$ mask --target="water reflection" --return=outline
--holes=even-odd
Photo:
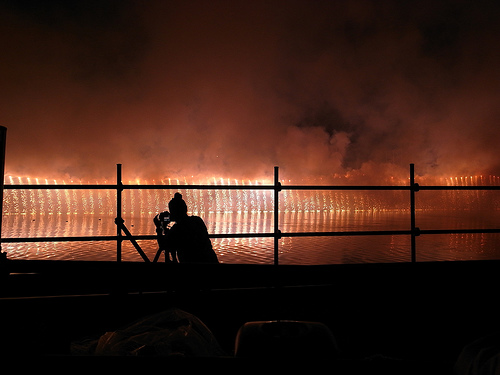
[[[408,235],[360,236],[335,237],[283,237],[279,243],[280,264],[323,264],[410,261],[410,239]],[[405,211],[374,211],[370,212],[322,211],[318,212],[281,212],[279,218],[280,229],[284,232],[329,232],[383,230],[407,230],[409,226],[409,213]],[[58,215],[48,214],[31,214],[3,215],[3,237],[58,237],[115,235],[114,214],[79,214],[66,213]],[[497,248],[500,238],[500,234],[449,234],[417,237],[417,261],[500,258],[500,252]],[[35,259],[116,260],[116,243],[112,241],[71,243],[4,243],[2,248],[9,253],[9,258]],[[272,263],[274,251],[273,238],[215,238],[211,241],[222,263]],[[273,233],[273,212],[231,212],[202,214],[210,233],[218,234],[239,233]],[[474,215],[467,212],[445,211],[422,211],[417,213],[417,224],[423,229],[488,228],[500,218],[499,211]],[[154,234],[151,215],[145,213],[137,215],[125,214],[125,222],[133,235]],[[122,259],[126,261],[142,261],[131,244],[126,241],[123,244]],[[141,247],[151,259],[157,251],[156,241],[140,241]]]

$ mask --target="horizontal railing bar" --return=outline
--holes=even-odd
[[[500,190],[500,186],[434,186],[430,185],[428,186],[416,185],[415,187],[407,186],[370,186],[358,185],[354,186],[350,185],[340,186],[326,186],[296,185],[288,185],[284,186],[281,186],[281,190],[393,190],[425,190]]]
[[[172,190],[176,189],[181,190],[183,189],[188,190],[273,190],[275,185],[122,185],[123,189],[159,189]]]
[[[233,233],[231,234],[209,234],[210,239],[211,238],[261,238],[270,238],[274,237],[274,233]]]
[[[81,242],[90,241],[116,241],[118,236],[80,236],[78,237],[22,237],[2,238],[1,241],[3,243],[34,242],[77,242],[77,241]]]
[[[275,190],[275,185],[209,185],[205,184],[201,185],[154,185],[150,184],[144,185],[129,184],[117,185],[71,184],[73,185],[38,184],[34,185],[24,184],[14,184],[10,185],[6,184],[3,188],[12,190],[17,189],[56,189],[60,190],[83,189],[87,190],[96,189],[103,189],[116,190],[117,188],[126,189],[157,189],[172,190],[176,189],[209,190]],[[282,185],[277,189],[286,190],[411,190],[410,186],[367,186],[363,185],[359,186],[334,186],[318,185],[314,186],[304,185]]]
[[[281,237],[308,237],[331,236],[352,236],[375,235],[412,235],[412,230],[401,230],[399,231],[356,231],[334,232],[295,232],[289,233],[285,232],[281,233]],[[447,234],[459,234],[492,233],[500,233],[500,229],[445,229],[441,230],[417,230],[418,235]]]
[[[419,230],[420,234],[431,234],[429,235],[436,234],[470,234],[479,233],[477,234],[484,233],[500,233],[500,229],[466,229],[448,230],[445,229],[441,230]]]
[[[333,186],[319,185],[314,186],[310,185],[283,185],[279,188],[282,190],[393,190],[411,190],[411,186],[395,186],[391,185],[383,186],[353,185],[337,185]]]
[[[51,185],[43,184],[45,185],[40,184],[34,185],[8,185],[4,185],[4,189],[8,189],[12,190],[17,189],[21,190],[26,189],[36,190],[37,189],[71,190],[91,190],[95,189],[104,190],[116,190],[118,185],[89,185],[87,184],[83,185],[77,184],[79,185]]]
[[[183,190],[271,190],[275,189],[275,185],[150,185],[136,185],[134,184],[130,185],[124,184],[120,186],[116,185],[63,185],[53,185],[47,184],[25,185],[4,185],[4,189],[16,190],[29,189],[33,190],[37,189],[71,190],[75,189],[82,190],[90,190],[94,189],[107,190],[125,189],[132,190],[136,189],[151,190]],[[281,186],[277,189],[284,190],[410,190],[410,186],[321,186],[285,185],[287,186]]]
[[[274,233],[227,233],[225,234],[208,234],[209,238],[267,238],[265,237],[270,238],[274,237]],[[156,235],[135,235],[133,236],[135,239],[142,240],[154,240],[158,239]]]
[[[78,241],[82,242],[101,241],[115,241],[119,238],[116,236],[91,236],[69,237],[26,237],[4,238],[0,239],[2,243],[37,242],[73,242]],[[209,238],[242,238],[265,237],[273,237],[275,233],[234,233],[232,234],[209,234]],[[133,238],[137,240],[157,240],[157,235],[133,235]],[[123,236],[121,239],[126,240]]]
[[[418,189],[421,190],[500,190],[500,186],[430,186],[432,185],[427,186],[423,185],[425,186],[419,186]]]
[[[321,237],[330,236],[334,237],[343,236],[353,236],[376,235],[409,235],[412,233],[411,230],[400,230],[398,231],[352,231],[330,232],[285,232],[281,233],[281,237]]]
[[[79,189],[90,190],[94,189],[105,190],[127,189],[131,190],[140,189],[176,190],[180,189],[189,190],[273,190],[277,187],[273,185],[181,185],[153,185],[149,184],[145,185],[128,184],[118,185],[72,184],[73,185],[49,184],[38,184],[34,185],[24,184],[5,184],[4,189],[16,190],[29,189],[33,190],[38,189],[70,190]],[[414,187],[408,186],[395,186],[389,185],[385,186],[345,185],[328,186],[324,185],[282,185],[277,188],[280,190],[371,190],[375,191],[418,190],[500,190],[500,186],[449,186],[419,185]]]
[[[398,230],[394,231],[350,231],[328,232],[284,232],[280,233],[280,237],[321,237],[330,236],[334,237],[343,236],[367,236],[378,235],[382,236],[387,235],[412,235],[412,230]],[[79,237],[35,237],[23,238],[19,237],[15,238],[2,238],[1,243],[35,242],[72,242],[79,241],[83,242],[102,241],[115,241],[119,238],[116,236],[83,236]],[[500,229],[490,228],[488,229],[453,229],[431,230],[419,230],[418,235],[449,234],[500,233]],[[229,234],[209,234],[209,238],[270,238],[274,237],[274,233],[233,233]],[[156,235],[133,235],[134,239],[139,240],[157,240]]]
[[[331,236],[352,236],[375,235],[412,235],[412,230],[400,230],[398,231],[352,231],[330,232],[282,232],[280,237],[308,237]],[[449,234],[486,233],[500,233],[500,229],[445,229],[441,230],[418,230],[418,235],[433,234]]]
[[[98,189],[102,190],[131,189],[129,190],[139,189],[148,190],[146,189],[171,190],[179,190],[183,189],[196,190],[274,190],[274,185],[150,185],[152,184],[144,185],[127,184],[119,185],[87,185],[89,184],[81,185],[53,185],[47,184],[27,185],[23,185],[4,185],[4,189],[12,189],[10,190],[19,189],[19,190],[26,189],[31,189],[33,190],[38,189],[71,190],[76,189],[80,190],[82,189],[87,190]]]

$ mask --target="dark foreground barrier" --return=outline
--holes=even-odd
[[[167,268],[165,264],[128,264],[29,263],[13,261],[9,264],[11,275],[4,277],[1,289],[0,309],[3,318],[0,351],[3,356],[22,355],[70,355],[71,342],[88,337],[98,338],[145,316],[175,307],[194,315],[209,328],[227,355],[225,359],[233,358],[237,332],[247,322],[282,320],[319,322],[329,328],[334,336],[339,348],[338,360],[377,365],[382,362],[400,365],[414,363],[413,369],[423,365],[450,371],[463,348],[471,342],[499,330],[497,293],[499,261],[333,265],[329,266],[181,265]]]

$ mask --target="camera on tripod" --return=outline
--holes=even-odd
[[[168,230],[168,225],[169,225],[171,221],[170,214],[167,210],[156,215],[154,220],[157,225],[157,227],[160,227],[164,232],[167,228]]]

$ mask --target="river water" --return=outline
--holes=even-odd
[[[279,240],[279,260],[281,264],[323,264],[385,262],[402,262],[410,260],[410,235],[371,235],[367,236],[311,237],[284,237]],[[280,214],[280,229],[283,233],[294,232],[366,231],[381,230],[408,230],[410,226],[409,212],[401,211],[355,212],[289,212]],[[32,215],[4,215],[2,232],[4,237],[110,236],[117,234],[113,215],[84,214]],[[459,234],[423,235],[416,238],[417,261],[443,260],[500,259],[500,233],[490,234]],[[80,241],[76,242],[62,242],[4,243],[2,249],[8,253],[9,259],[111,260],[116,260],[116,241]],[[212,238],[212,243],[221,263],[273,263],[274,243],[273,238],[257,238]],[[500,221],[499,211],[476,212],[445,210],[441,211],[416,211],[417,225],[422,229],[472,229],[495,228]],[[199,215],[204,219],[210,234],[238,233],[273,233],[273,212],[256,212],[242,214],[218,213]],[[151,217],[125,217],[125,223],[133,235],[154,234],[154,228]],[[140,257],[130,242],[124,240],[122,254],[123,261],[141,261]],[[143,240],[138,242],[149,258],[153,259],[157,249],[155,241]]]

